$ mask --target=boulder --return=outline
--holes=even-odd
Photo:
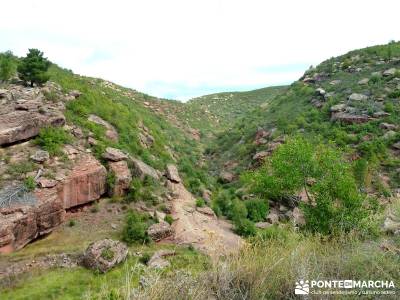
[[[89,245],[84,254],[83,261],[84,266],[90,269],[98,271],[104,273],[125,260],[128,254],[128,249],[123,243],[109,239],[106,239],[94,242]]]
[[[109,167],[110,171],[114,174],[115,178],[115,182],[113,184],[112,189],[110,192],[112,197],[113,196],[124,196],[129,188],[132,180],[132,176],[127,163],[126,161],[119,161],[117,162],[111,162],[109,163]]]
[[[69,92],[69,95],[75,98],[79,98],[82,94],[80,91],[76,90],[73,90]]]
[[[390,130],[386,132],[383,136],[384,139],[390,139],[396,136],[397,133],[394,131]]]
[[[210,207],[206,206],[202,207],[197,207],[196,210],[201,213],[205,215],[210,216],[214,218],[216,218],[216,216],[214,212]]]
[[[383,230],[386,232],[394,234],[400,234],[400,218],[397,217],[392,214],[389,214],[386,218],[383,225]]]
[[[297,207],[295,207],[292,212],[293,222],[294,220],[295,225],[302,226],[304,226],[306,224],[303,212]]]
[[[57,195],[57,190],[53,188],[51,189],[38,189],[30,196],[37,200],[31,205],[16,205],[6,208],[0,208],[0,253],[11,252],[20,249],[30,242],[43,235],[50,233],[56,227],[62,223],[65,215],[65,211],[62,204]]]
[[[268,222],[257,222],[256,224],[255,222],[255,227],[260,229],[264,229],[272,226],[274,224],[272,224]]]
[[[386,70],[381,74],[386,77],[393,76],[394,76],[397,70],[395,69],[397,68],[391,68],[387,70]]]
[[[330,85],[337,85],[341,83],[341,80],[332,80],[330,83]]]
[[[253,160],[262,161],[268,156],[272,153],[269,151],[259,151],[261,152],[257,152],[255,155],[254,154],[252,158]]]
[[[353,101],[363,101],[368,100],[368,96],[364,95],[365,94],[356,93],[352,93],[348,98],[348,100]]]
[[[315,91],[317,95],[322,96],[323,96],[327,93],[326,92],[325,90],[321,88],[317,88]]]
[[[400,142],[397,142],[391,146],[397,150],[400,150]]]
[[[365,85],[369,83],[369,79],[368,78],[364,78],[358,81],[359,86],[360,85]]]
[[[180,183],[181,181],[178,171],[176,166],[171,164],[168,164],[166,167],[166,172],[165,174],[167,178],[171,181],[176,183]]]
[[[337,121],[341,122],[345,124],[356,124],[365,123],[369,121],[369,117],[366,115],[358,115],[347,113],[341,112],[336,113],[332,114],[331,119],[333,121]]]
[[[152,268],[158,269],[162,269],[166,267],[170,266],[170,265],[169,261],[165,260],[164,258],[168,256],[172,256],[176,254],[175,251],[171,250],[160,250],[156,252],[155,252],[148,262],[147,263],[148,266]]]
[[[116,142],[118,141],[118,133],[114,127],[106,121],[101,118],[93,114],[88,117],[88,120],[92,122],[102,126],[106,128],[105,136],[109,139]]]
[[[63,204],[65,209],[91,202],[100,198],[106,192],[106,178],[107,172],[104,166],[99,163],[91,154],[85,154],[75,162],[70,173],[66,177],[58,186],[58,194]]]
[[[397,126],[393,124],[387,123],[382,123],[378,126],[382,129],[389,130],[396,130],[397,128]]]
[[[153,224],[148,228],[147,232],[150,238],[155,241],[158,241],[168,237],[172,235],[173,231],[171,227],[167,222],[163,221],[161,221],[161,222]]]
[[[132,164],[132,170],[133,176],[138,177],[142,180],[147,176],[149,176],[157,180],[159,180],[160,179],[158,174],[156,170],[142,161],[134,158],[131,158]]]
[[[116,162],[119,161],[125,160],[129,157],[124,152],[118,149],[110,147],[107,147],[102,155],[103,158],[107,160]]]
[[[50,158],[50,156],[48,152],[43,150],[38,150],[31,156],[29,157],[34,161],[40,163],[42,163],[46,161]]]
[[[206,189],[205,188],[202,192],[202,198],[207,202],[205,203],[209,203],[211,202],[212,192],[210,190]]]
[[[330,106],[330,111],[333,112],[335,112],[344,111],[346,108],[347,107],[346,104],[345,104],[341,103],[343,104],[338,104],[331,107]]]
[[[222,171],[219,177],[222,182],[225,183],[229,183],[233,181],[234,179],[234,175],[231,173],[226,171]]]
[[[373,117],[376,118],[382,118],[387,116],[391,116],[389,115],[391,114],[383,111],[380,111],[373,113]]]
[[[32,138],[39,134],[41,129],[47,126],[63,126],[65,123],[65,118],[60,112],[50,112],[45,114],[41,114],[38,112],[32,111],[25,111],[22,110],[18,111],[13,111],[2,114],[0,114],[0,146],[13,143]]]
[[[155,140],[154,139],[150,134],[147,134],[139,133],[139,141],[143,148],[150,148],[153,144]]]
[[[55,180],[43,178],[40,178],[37,182],[40,187],[43,188],[51,188],[56,186],[58,182]]]
[[[270,224],[275,224],[279,222],[279,214],[277,213],[278,212],[273,211],[269,212],[269,213],[266,218],[267,222],[272,223]]]
[[[258,128],[254,139],[254,143],[257,145],[265,144],[267,141],[266,139],[270,137],[272,133],[271,131],[266,131],[266,130],[262,128]]]

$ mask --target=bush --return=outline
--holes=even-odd
[[[203,207],[205,206],[205,202],[204,199],[200,198],[199,197],[196,201],[196,206],[199,207]]]
[[[259,222],[264,220],[268,212],[268,202],[264,200],[260,199],[254,199],[246,201],[245,200],[245,204],[247,209],[248,215],[247,217],[251,220],[255,222]]]
[[[253,222],[247,219],[243,218],[239,219],[236,219],[234,222],[234,229],[237,234],[247,237],[256,235],[256,228]]]
[[[297,137],[291,139],[277,150],[261,169],[253,173],[248,173],[243,179],[255,193],[264,199],[272,198],[277,200],[299,193],[302,189],[306,193],[308,201],[301,204],[306,220],[306,229],[324,234],[348,232],[354,229],[360,229],[363,220],[367,215],[367,210],[363,207],[365,196],[359,192],[349,164],[342,158],[342,154],[331,146],[327,146],[323,144],[313,144],[302,138]],[[306,183],[311,179],[317,183],[310,186]]]
[[[171,215],[167,215],[164,217],[164,221],[165,221],[171,225],[172,224],[174,220],[172,216]]]
[[[61,147],[66,144],[72,141],[72,137],[65,130],[61,128],[52,127],[42,128],[38,136],[35,140],[35,143],[42,147],[44,150],[48,151],[50,155],[61,155]]]
[[[122,240],[129,245],[136,243],[145,243],[149,242],[149,238],[147,234],[147,229],[148,227],[146,223],[146,218],[138,213],[134,211],[129,211],[126,217],[125,224],[122,233]]]
[[[244,202],[236,198],[237,199],[232,200],[232,203],[230,207],[227,215],[229,219],[233,220],[233,221],[247,218],[248,213],[245,205]]]
[[[69,219],[68,226],[70,227],[74,227],[76,225],[76,221],[72,219],[70,221]]]
[[[12,53],[8,51],[9,52],[3,53],[0,56],[0,80],[5,81],[9,80],[14,74],[15,70],[15,66]]]
[[[29,191],[33,191],[36,187],[36,182],[34,178],[35,177],[29,176],[24,180],[24,185],[27,190]]]

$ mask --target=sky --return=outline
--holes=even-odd
[[[24,56],[29,48],[39,48],[53,62],[78,74],[102,78],[155,96],[185,101],[193,97],[223,91],[242,91],[274,85],[288,84],[299,78],[310,65],[316,65],[326,59],[355,49],[400,39],[398,16],[400,9],[400,1],[396,0],[278,0],[274,1],[260,0],[115,0],[111,1],[95,0],[40,0],[13,0],[1,2],[0,35],[0,51],[12,50],[18,56]]]

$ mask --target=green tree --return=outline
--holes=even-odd
[[[30,49],[26,57],[22,59],[21,63],[18,65],[17,69],[19,77],[27,83],[29,82],[32,87],[34,84],[41,85],[46,82],[49,78],[47,71],[50,65],[50,63],[47,59],[43,57],[43,53],[37,49]]]
[[[278,201],[285,197],[298,194],[302,190],[306,195],[307,201],[300,204],[306,219],[306,228],[313,232],[318,232],[324,234],[329,234],[349,231],[360,227],[367,213],[363,205],[365,196],[359,192],[352,171],[351,165],[344,160],[340,152],[332,147],[322,144],[315,145],[301,138],[293,138],[279,148],[265,164],[262,168],[255,172],[247,174],[243,178],[250,186],[253,191],[261,197],[268,198]]]
[[[15,71],[15,66],[13,58],[13,55],[11,51],[7,51],[7,52],[0,54],[0,80],[5,81],[9,80],[13,75]]]

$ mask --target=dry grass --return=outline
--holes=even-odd
[[[222,299],[295,299],[294,290],[295,281],[300,279],[317,280],[342,279],[365,280],[393,280],[397,287],[400,283],[400,275],[398,271],[399,258],[397,254],[381,251],[378,242],[363,242],[350,237],[326,240],[313,236],[303,236],[297,233],[286,231],[282,238],[265,240],[258,239],[255,243],[247,245],[237,255],[229,257],[217,263],[208,270],[194,275],[181,271],[162,276],[158,272],[147,270],[141,274],[140,279],[141,284],[137,289],[130,286],[121,287],[120,293],[121,299]],[[126,277],[133,276],[132,272],[128,272]]]

